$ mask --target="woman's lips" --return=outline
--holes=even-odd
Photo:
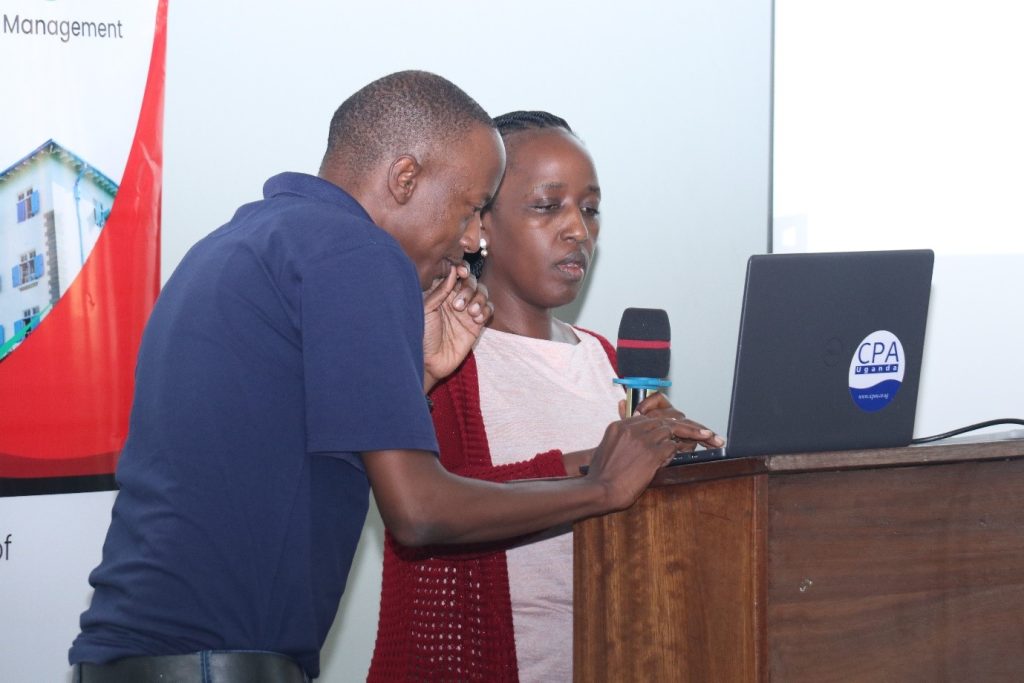
[[[586,254],[578,251],[571,254],[557,263],[556,268],[567,275],[574,280],[580,280],[585,276],[588,265],[588,260]]]

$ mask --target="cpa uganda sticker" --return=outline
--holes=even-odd
[[[867,412],[875,412],[881,410],[891,402],[900,388],[904,377],[905,361],[903,348],[898,338],[889,331],[879,330],[868,335],[856,348],[851,362],[849,374],[849,385],[852,398],[859,408]]]

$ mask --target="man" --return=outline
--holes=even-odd
[[[264,200],[241,207],[231,221],[194,245],[156,302],[140,348],[130,432],[116,473],[120,487],[100,566],[89,577],[96,590],[69,655],[80,681],[301,681],[319,674],[319,651],[335,615],[364,519],[371,485],[385,524],[406,545],[485,541],[516,535],[629,505],[676,448],[672,438],[693,438],[698,428],[684,422],[640,417],[611,425],[586,477],[560,481],[497,484],[455,477],[441,467],[424,392],[459,365],[491,313],[485,290],[470,275],[461,255],[478,248],[480,212],[495,192],[504,168],[504,149],[489,117],[468,95],[440,76],[404,71],[372,82],[343,103],[332,120],[327,150],[318,177],[287,172],[267,181]]]

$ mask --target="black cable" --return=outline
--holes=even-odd
[[[948,438],[971,431],[1000,424],[1009,424],[1024,425],[1024,420],[1015,418],[1003,418],[1001,419],[995,419],[970,425],[941,434],[913,439],[910,444],[919,444],[932,442]]]

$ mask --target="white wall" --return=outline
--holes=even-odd
[[[370,80],[395,70],[416,67],[441,73],[463,87],[494,115],[512,109],[542,108],[564,116],[586,141],[596,161],[603,192],[603,226],[597,261],[577,322],[614,338],[622,310],[629,305],[667,308],[674,328],[673,397],[687,412],[720,430],[725,429],[745,258],[767,248],[770,55],[770,0],[688,0],[684,2],[525,1],[517,3],[419,2],[370,3],[300,2],[265,4],[218,0],[200,3],[172,0],[169,14],[163,212],[163,274],[165,279],[192,242],[228,219],[239,204],[257,198],[266,177],[283,170],[315,172],[322,154],[330,115],[343,99]],[[382,536],[379,517],[372,516],[359,550],[341,610],[324,657],[324,681],[360,680],[365,676],[375,635]]]
[[[113,491],[0,498],[0,543],[9,540],[0,561],[0,605],[4,617],[0,624],[0,654],[2,658],[0,680],[21,683],[71,680],[67,654],[72,641],[79,632],[79,616],[88,606],[92,594],[86,578],[99,561],[115,495]]]

